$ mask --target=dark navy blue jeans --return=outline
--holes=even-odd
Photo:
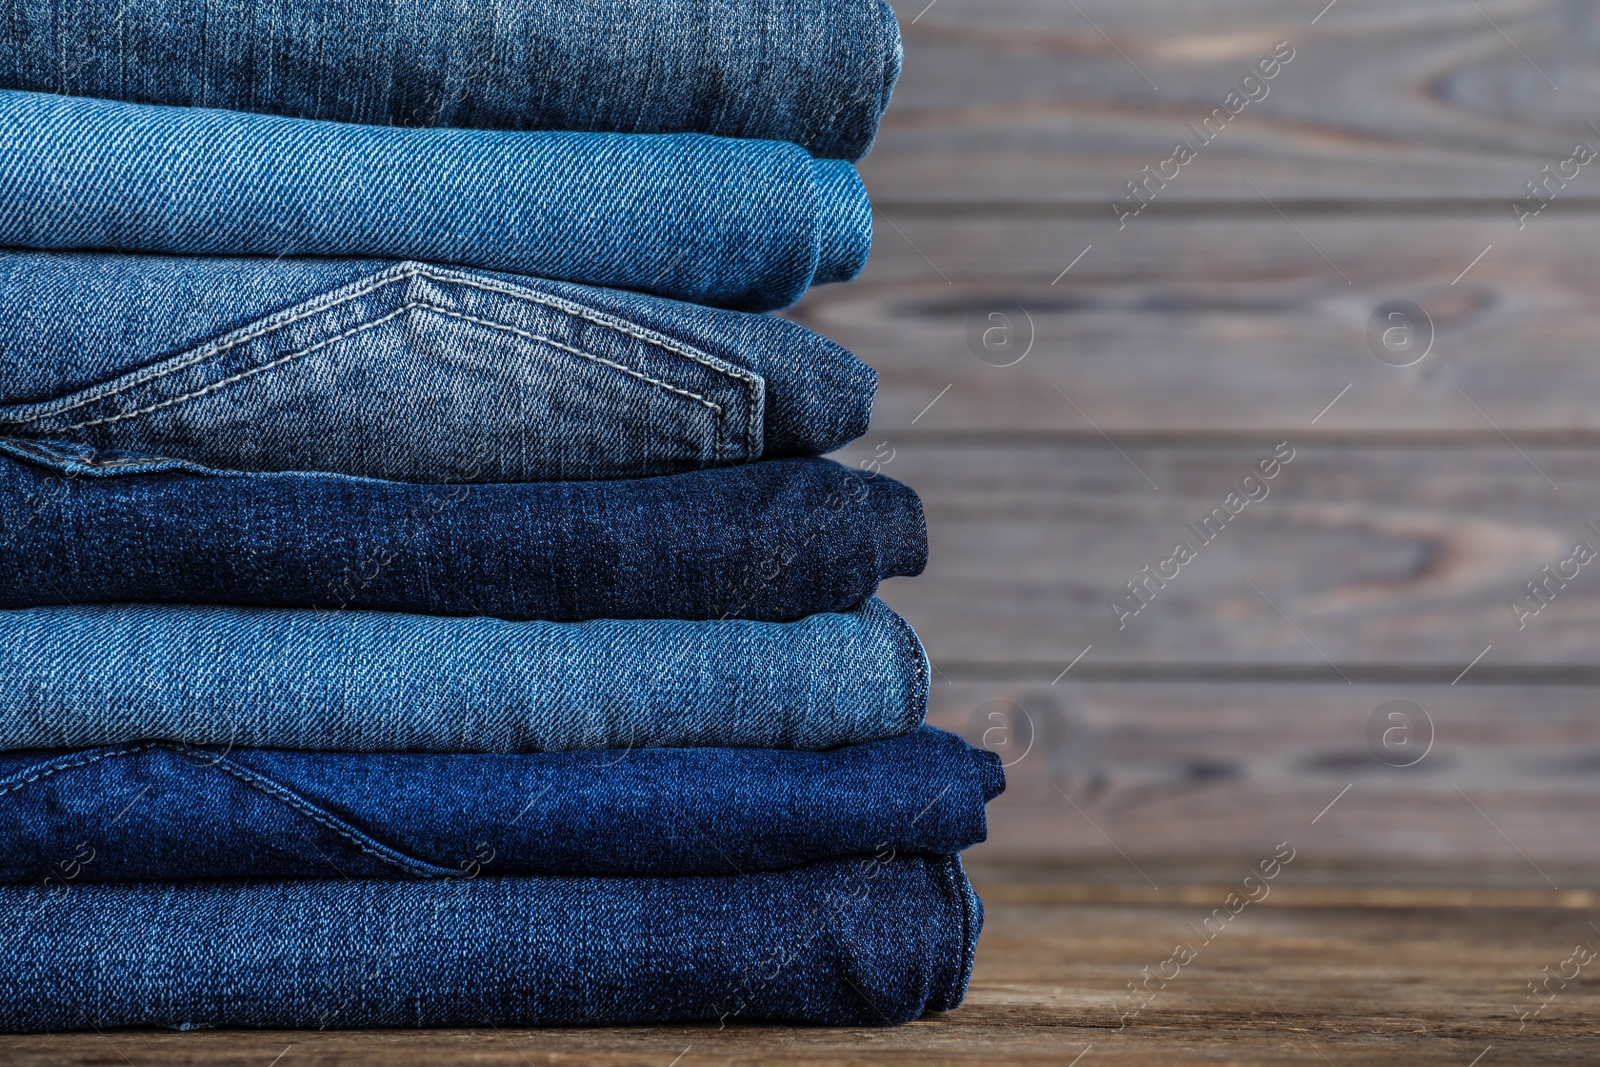
[[[761,1019],[848,1026],[887,1026],[960,1005],[970,973],[983,912],[955,856],[900,856],[887,851],[771,872],[673,877],[480,877],[458,880],[309,880],[0,888],[0,1030],[27,1031],[138,1026],[357,1027],[593,1025]]]
[[[954,853],[985,837],[984,805],[1005,787],[998,756],[927,726],[900,737],[814,752],[761,748],[643,748],[524,755],[314,752],[144,743],[65,751],[0,753],[0,882],[55,887],[92,882],[201,880],[223,878],[444,878],[534,874],[623,875],[735,874],[789,867],[819,859],[889,850],[904,855]]]
[[[134,601],[375,610],[557,621],[596,619],[743,619],[779,621],[854,608],[886,577],[920,573],[926,561],[926,531],[916,493],[895,481],[820,459],[777,460],[645,479],[477,485],[422,485],[312,473],[253,474],[207,471],[183,462],[0,437],[0,608]]]

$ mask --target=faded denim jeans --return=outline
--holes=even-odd
[[[772,456],[818,455],[836,449],[866,431],[877,376],[839,345],[782,318],[712,309],[635,293],[412,262],[178,257],[0,251],[0,435],[75,441],[101,450],[131,450],[243,471],[309,470],[432,483],[626,478],[721,466]]]
[[[0,87],[152,103],[231,109],[364,124],[659,133],[692,132],[795,142],[819,156],[855,159],[866,153],[901,68],[900,37],[893,12],[883,0],[504,0],[441,0],[403,7],[390,0],[312,0],[267,4],[235,0],[94,0],[65,4],[42,0],[0,1]]]
[[[763,312],[795,302],[811,284],[852,279],[863,267],[871,244],[871,208],[859,176],[846,161],[814,159],[795,144],[684,134],[523,132],[366,126],[197,108],[166,107],[0,90],[0,246],[55,250],[106,250],[176,254],[353,256],[417,260],[646,291],[699,303]]]
[[[652,746],[750,746],[817,750],[896,736],[916,727],[925,714],[929,670],[919,641],[905,621],[874,597],[852,612],[813,614],[795,622],[618,620],[565,623],[359,611],[322,611],[175,605],[109,604],[0,611],[0,749],[72,748],[156,740],[206,745],[383,752],[411,751],[508,753]]]

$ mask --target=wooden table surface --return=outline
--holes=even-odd
[[[0,1060],[21,1064],[454,1064],[949,1063],[1524,1064],[1600,1062],[1600,962],[1576,964],[1579,946],[1600,947],[1600,567],[1565,564],[1579,541],[1600,550],[1600,167],[1569,164],[1579,143],[1600,150],[1600,15],[1592,4],[1559,0],[896,0],[906,38],[906,70],[875,152],[861,167],[877,207],[877,246],[861,281],[819,289],[790,314],[852,348],[883,375],[871,434],[843,454],[916,486],[926,501],[933,557],[924,577],[888,583],[884,597],[917,626],[936,669],[930,719],[1004,754],[1011,782],[970,865],[989,908],[968,1004],[956,1012],[882,1032],[764,1027],[397,1033],[113,1033],[0,1039]],[[1243,909],[1156,993],[1133,994],[1280,843],[1296,853],[1266,898]],[[1286,449],[1294,458],[1209,541],[1192,532],[1263,459]],[[1282,41],[1294,53],[1207,142],[1195,130]],[[1381,308],[1397,300],[1417,306],[1417,363],[1383,350]],[[1184,539],[1198,549],[1131,617],[1112,608]],[[1128,183],[1160,169],[1185,139],[1196,158],[1145,186],[1137,216]],[[1569,576],[1528,597],[1547,567]]]
[[[977,872],[988,915],[968,999],[962,1009],[893,1029],[839,1029],[733,1025],[589,1029],[320,1032],[132,1032],[21,1036],[0,1040],[4,1063],[25,1067],[67,1064],[255,1067],[581,1064],[650,1067],[743,1064],[1154,1064],[1458,1065],[1595,1063],[1600,1057],[1598,961],[1561,967],[1577,944],[1600,945],[1592,905],[1529,886],[1480,889],[1476,901],[1456,887],[1389,883],[1384,890],[1352,884],[1350,870],[1330,884],[1316,877],[1288,880],[1240,912],[1207,943],[1195,928],[1226,898],[1229,883],[1180,885],[1154,864],[1147,868],[1162,889],[1127,883],[1106,870]],[[1580,976],[1563,987],[1553,978],[1541,1011],[1523,986],[1546,968]],[[1195,957],[1179,969],[1161,967],[1179,941],[1195,949]],[[1148,967],[1157,977],[1141,999],[1127,991]]]

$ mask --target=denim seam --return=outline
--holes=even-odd
[[[394,311],[335,336],[257,367],[253,367],[208,385],[202,389],[132,411],[69,425],[62,429],[75,430],[126,420],[206,395],[228,385],[277,367],[305,355],[381,325],[411,310],[420,309],[464,320],[511,333],[528,340],[547,344],[553,347],[618,370],[668,391],[695,400],[716,412],[719,420],[724,416],[721,406],[699,395],[647,376],[635,370],[544,337],[506,325],[484,320],[422,301],[409,301]]]
[[[34,782],[66,770],[78,768],[118,756],[132,754],[155,747],[154,743],[148,742],[90,753],[73,758],[45,764],[43,769],[29,777],[0,785],[0,796],[4,796]]]
[[[77,430],[93,426],[112,423],[135,417],[206,395],[228,385],[274,368],[314,351],[378,326],[405,313],[409,306],[403,305],[394,311],[303,349],[212,383],[199,390],[162,401],[144,408],[66,426],[64,430]]]
[[[112,396],[184,369],[240,346],[277,332],[299,322],[360,298],[388,285],[408,279],[411,275],[383,279],[328,303],[318,303],[288,318],[268,324],[225,343],[203,345],[188,359],[174,365],[139,373],[125,383],[114,388],[92,389],[79,399],[54,411],[43,412],[20,418],[6,418],[4,422],[19,425],[63,413]]]
[[[234,766],[220,757],[205,764],[231,775],[247,785],[277,799],[346,840],[360,850],[393,867],[425,877],[452,877],[455,873],[391,848],[394,855],[386,855],[359,836],[359,832],[341,825],[339,820],[275,781],[247,768]]]
[[[85,459],[73,452],[59,448],[52,448],[49,441],[10,437],[0,437],[6,446],[30,453],[43,453],[34,457],[45,464],[56,463],[68,466],[96,470],[127,466],[146,466],[172,461],[165,457],[145,457],[117,460],[95,461]]]
[[[113,389],[94,391],[75,402],[55,410],[18,418],[0,417],[0,423],[19,425],[56,415],[107,398],[194,365],[370,294],[382,288],[420,277],[446,284],[456,284],[556,310],[690,361],[744,386],[752,411],[760,377],[749,372],[719,367],[700,354],[664,338],[653,337],[570,301],[553,299],[461,275],[432,272],[420,266],[406,268],[329,302],[321,303],[223,344],[203,346],[192,358],[171,366],[141,374]],[[755,455],[754,419],[747,421],[747,448]],[[73,429],[99,423],[91,422],[67,427]]]
[[[885,605],[886,610],[894,624],[896,641],[903,653],[915,661],[912,695],[908,705],[909,711],[907,729],[914,729],[925,721],[928,696],[931,680],[928,671],[928,659],[920,641],[910,623]]]
[[[980,901],[965,872],[958,853],[946,857],[947,870],[949,881],[960,902],[962,917],[962,940],[961,959],[952,990],[952,999],[959,998],[964,1000],[975,960],[976,936],[981,932],[973,930],[978,918],[974,903]]]
[[[385,855],[348,830],[338,825],[336,820],[294,793],[258,773],[226,764],[219,758],[204,764],[224,771],[253,788],[272,796],[345,839],[362,851],[398,869],[428,877],[453,876],[447,869],[434,870],[438,866],[393,850],[400,860]],[[25,779],[14,780],[0,787],[1,797],[42,779],[67,770],[80,768],[111,758],[159,748],[181,751],[174,745],[156,742],[146,742],[128,746],[95,752],[50,764]]]

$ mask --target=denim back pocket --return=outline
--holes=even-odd
[[[756,459],[762,454],[764,383],[759,375],[612,315],[493,277],[417,263],[402,263],[153,364],[85,389],[43,402],[0,407],[0,434],[77,443],[95,448],[170,457],[218,468],[262,471],[313,470],[417,482],[505,482],[633,477],[705,468]]]

